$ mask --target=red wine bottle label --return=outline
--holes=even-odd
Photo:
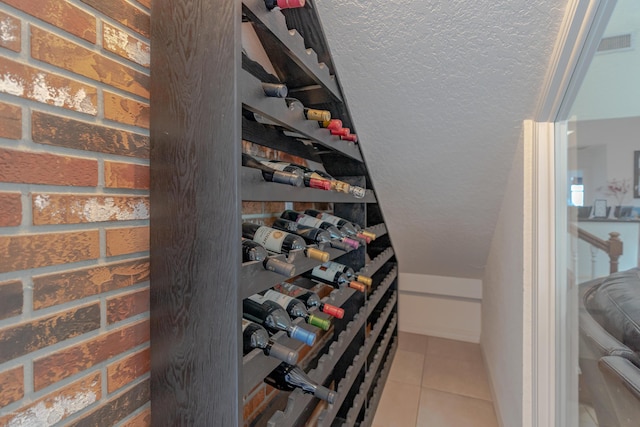
[[[261,226],[261,227],[257,229],[253,237],[253,241],[257,242],[267,249],[273,252],[280,253],[282,249],[283,242],[286,237],[288,233],[265,226]]]
[[[323,221],[320,219],[314,218],[310,216],[301,216],[295,221],[302,225],[318,228],[319,228]]]
[[[284,282],[274,286],[274,289],[279,292],[290,296],[295,298],[301,295],[307,291],[306,289],[302,288],[296,287],[286,282]]]
[[[312,275],[322,279],[332,282],[337,273],[341,272],[340,268],[334,264],[326,263],[316,267],[312,271]]]

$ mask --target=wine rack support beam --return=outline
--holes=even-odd
[[[154,0],[152,13],[151,92],[153,103],[151,114],[150,192],[152,201],[150,246],[151,258],[151,399],[153,408],[151,422],[152,426],[233,426],[243,424],[239,380],[242,360],[240,318],[241,307],[237,285],[240,273],[240,214],[239,174],[240,156],[240,105],[237,97],[240,66],[240,3],[232,1],[195,0]]]
[[[360,424],[361,427],[367,427],[371,426],[386,382],[394,359],[397,348],[397,339],[391,344],[391,348],[386,360],[380,376],[375,386],[374,392],[372,397],[369,401],[368,410],[363,420]],[[343,426],[345,427],[349,427],[353,425],[351,416],[355,417],[357,414],[354,415],[348,414],[347,421]]]

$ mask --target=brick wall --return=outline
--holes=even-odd
[[[1,0],[0,5],[0,426],[50,425],[145,426],[150,425],[149,379],[149,198],[149,60],[150,0]]]

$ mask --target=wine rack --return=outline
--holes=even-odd
[[[328,110],[348,128],[355,130],[313,0],[307,0],[305,8],[268,11],[263,0],[154,0],[152,12],[151,208],[152,426],[213,425],[236,426],[371,425],[397,346],[397,295],[398,270],[395,254],[359,143],[343,140],[289,108],[284,99],[265,96],[261,82],[286,83],[290,95],[307,107]],[[240,263],[240,238],[243,201],[330,203],[334,214],[361,226],[378,238],[347,253],[324,243],[312,246],[329,253],[330,259],[350,266],[359,274],[372,277],[373,283],[366,294],[342,287],[323,296],[322,301],[345,309],[344,319],[335,319],[329,330],[321,332],[311,348],[279,332],[270,339],[302,354],[299,363],[312,380],[338,392],[331,405],[299,390],[275,393],[249,418],[245,417],[246,399],[281,362],[256,349],[243,356],[241,330],[242,300],[284,281],[284,277],[266,270],[260,261]],[[358,200],[347,194],[266,182],[259,170],[241,166],[242,140],[313,162],[339,180],[366,188],[365,196]],[[250,25],[266,54],[272,74],[243,48],[241,33],[242,24]],[[294,264],[297,276],[321,264],[305,256],[304,250],[295,250],[286,255],[274,255],[281,261]],[[272,123],[268,126],[248,118],[247,113],[255,113]],[[318,332],[299,318],[293,324]]]

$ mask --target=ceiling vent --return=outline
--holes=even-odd
[[[599,44],[596,52],[607,52],[617,50],[626,49],[630,49],[632,41],[631,34],[624,34],[622,35],[614,36],[603,38]]]

